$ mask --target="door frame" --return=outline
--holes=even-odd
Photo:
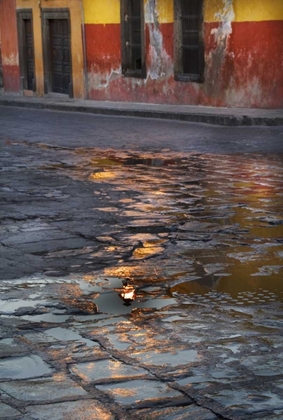
[[[70,14],[69,9],[61,8],[56,9],[42,9],[42,29],[43,51],[44,73],[44,93],[47,94],[52,92],[52,76],[51,53],[50,24],[50,20],[56,19],[57,20],[63,19],[68,21],[68,29],[70,44],[70,76],[69,93],[69,97],[73,98],[73,92],[72,69],[72,59],[71,36],[71,27]]]
[[[27,72],[28,71],[26,62],[25,51],[26,47],[24,43],[25,43],[25,36],[24,20],[28,19],[31,20],[32,33],[33,53],[34,76],[32,84],[32,91],[35,92],[36,90],[36,71],[35,66],[34,43],[33,19],[32,9],[17,9],[17,21],[18,37],[19,53],[20,75],[20,90],[24,90],[28,89]]]

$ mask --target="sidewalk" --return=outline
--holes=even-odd
[[[42,98],[0,93],[0,105],[53,110],[79,112],[107,115],[132,116],[135,117],[156,118],[203,123],[227,126],[278,126],[283,125],[283,109],[259,109],[237,108],[227,108],[185,105],[174,105],[120,102],[104,101],[78,100],[69,98],[64,95],[49,95]]]

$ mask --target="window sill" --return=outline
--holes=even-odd
[[[203,83],[204,82],[204,78],[203,75],[195,74],[176,74],[175,73],[174,78],[176,81],[187,82]]]
[[[138,71],[134,71],[128,70],[129,71],[124,71],[123,74],[124,77],[128,77],[144,79],[146,78],[146,72],[142,70]]]

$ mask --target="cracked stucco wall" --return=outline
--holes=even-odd
[[[234,0],[223,0],[223,6],[222,10],[219,11],[214,14],[216,20],[219,21],[219,26],[216,28],[212,29],[211,33],[214,35],[215,41],[218,45],[222,43],[226,43],[227,39],[232,32],[232,23],[235,18],[235,15],[233,5]]]
[[[282,0],[273,0],[272,4],[264,0],[204,0],[204,15],[203,32],[205,55],[205,83],[180,82],[174,81],[174,25],[173,0],[144,0],[145,32],[146,75],[145,79],[122,76],[121,69],[120,0],[112,0],[111,9],[104,9],[105,0],[97,0],[95,4],[89,0],[84,0],[87,9],[86,14],[87,48],[89,99],[101,99],[170,103],[210,105],[214,106],[283,107],[283,99],[280,99],[279,92],[283,90],[283,81],[278,69],[282,55],[283,33],[283,4]],[[274,34],[270,46],[270,34],[273,30]],[[269,72],[272,76],[272,82],[266,76]],[[279,89],[277,94],[275,84]],[[279,21],[273,22],[280,17]]]
[[[144,0],[145,30],[146,79],[124,77],[121,72],[120,2],[116,0],[111,1],[111,9],[104,9],[105,0],[97,0],[95,4],[89,0],[83,0],[88,8],[86,25],[88,52],[88,78],[90,99],[102,99],[168,103],[195,104],[218,106],[269,107],[283,107],[283,77],[278,68],[282,62],[283,50],[283,4],[282,0],[275,0],[271,3],[263,0],[204,0],[204,15],[203,32],[205,55],[205,83],[180,82],[174,81],[174,25],[173,0]],[[270,74],[270,79],[265,75]]]
[[[83,77],[87,79],[87,95],[88,99],[146,102],[158,103],[271,108],[283,108],[283,0],[203,0],[204,4],[203,13],[204,17],[203,26],[204,55],[205,61],[204,79],[203,83],[176,81],[174,76],[174,0],[144,0],[144,19],[146,74],[145,78],[124,77],[121,70],[121,49],[120,0],[82,0],[84,14],[82,32],[85,36],[86,75],[83,74],[82,53],[77,60],[77,85],[83,86]],[[11,16],[11,19],[2,19],[2,55],[5,89],[19,91],[19,74],[16,21],[15,12],[15,0],[0,0],[1,16]],[[78,30],[80,23],[76,27],[76,47],[72,43],[72,54],[76,59],[77,51],[81,50],[83,39]],[[52,5],[65,1],[71,4],[74,0],[53,0]],[[35,0],[16,0],[26,5]],[[39,67],[42,60],[37,58],[37,67]],[[74,27],[73,20],[70,27]]]
[[[6,92],[18,92],[20,88],[19,69],[18,46],[17,32],[16,15],[15,11],[16,9],[16,5],[15,0],[0,0],[0,20],[1,42],[2,68],[2,74],[4,86]]]
[[[149,39],[148,62],[148,78],[154,80],[158,80],[161,78],[165,78],[172,74],[173,70],[173,64],[172,57],[170,57],[165,48],[164,45],[163,35],[160,29],[159,16],[157,4],[158,0],[148,0],[145,4],[145,22],[148,27]]]
[[[210,35],[213,39],[213,46],[206,54],[206,71],[205,78],[207,82],[204,87],[205,93],[213,98],[217,100],[218,92],[226,90],[229,83],[229,75],[233,75],[234,52],[229,50],[229,39],[233,32],[233,28],[232,24],[235,18],[234,6],[234,0],[222,0],[222,7],[214,13],[214,20],[219,23],[210,30]]]
[[[1,39],[1,29],[0,32],[0,88],[4,87],[3,86],[3,81],[2,66],[2,54]]]

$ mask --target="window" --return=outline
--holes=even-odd
[[[175,80],[186,81],[203,82],[204,62],[204,55],[202,27],[203,21],[202,8],[203,10],[203,0],[175,0],[174,7],[174,12],[175,16],[174,21],[174,29],[175,43],[174,47],[175,63]]]
[[[145,67],[144,40],[144,17],[143,0],[121,0],[121,21],[122,55],[122,72],[125,76],[132,77],[145,78],[146,74]]]
[[[21,85],[21,89],[31,90],[35,91],[35,76],[34,53],[34,41],[33,32],[32,11],[29,9],[25,10],[19,10],[17,13],[18,28],[19,50],[20,71]]]

